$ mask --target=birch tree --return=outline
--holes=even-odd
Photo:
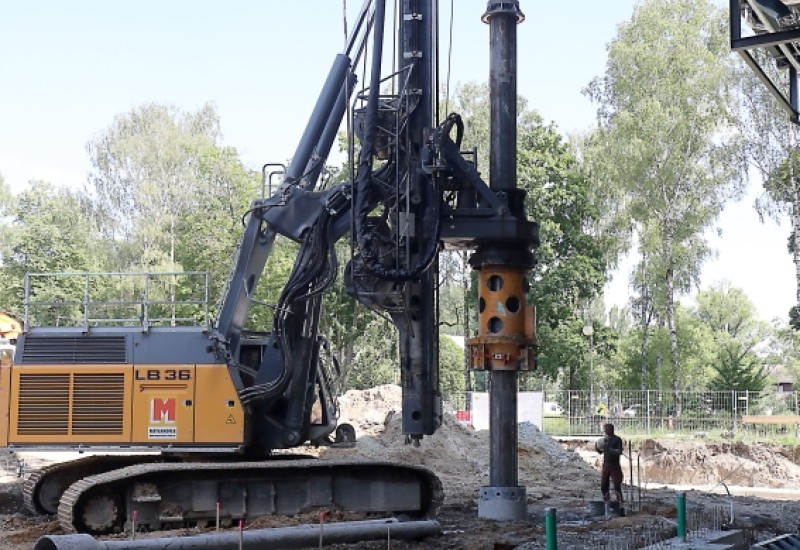
[[[133,244],[133,256],[140,269],[164,268],[177,271],[176,254],[178,224],[182,213],[196,205],[204,197],[197,192],[204,188],[200,172],[202,159],[220,138],[219,120],[212,106],[208,105],[193,113],[158,104],[146,104],[127,113],[117,116],[111,126],[89,142],[87,147],[93,168],[88,180],[107,233],[116,240]]]
[[[593,138],[595,175],[604,184],[619,186],[622,208],[620,214],[630,218],[632,227],[638,228],[638,250],[648,264],[637,268],[646,275],[656,317],[661,318],[669,335],[671,386],[679,416],[682,385],[675,308],[678,297],[696,283],[703,261],[710,255],[702,233],[716,221],[726,201],[741,193],[740,154],[733,127],[734,115],[728,36],[723,12],[706,0],[647,0],[637,5],[631,19],[618,27],[618,35],[610,44],[605,76],[592,80],[587,93],[598,105],[599,128]]]

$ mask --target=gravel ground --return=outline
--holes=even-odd
[[[797,531],[800,513],[800,447],[734,442],[683,441],[664,439],[643,441],[634,446],[634,458],[639,458],[640,476],[634,475],[634,486],[625,492],[629,498],[626,517],[589,517],[587,501],[599,499],[599,463],[591,441],[574,440],[559,442],[539,432],[534,425],[520,424],[518,453],[519,481],[528,491],[528,516],[525,521],[501,523],[477,520],[477,497],[480,486],[488,484],[489,433],[482,431],[476,432],[447,415],[441,429],[423,440],[419,447],[405,445],[399,416],[400,390],[395,386],[385,386],[362,392],[347,392],[342,401],[342,420],[354,423],[360,439],[354,448],[324,450],[319,459],[354,456],[421,465],[435,472],[443,482],[446,497],[438,517],[445,534],[419,542],[381,541],[335,546],[331,548],[392,549],[545,549],[544,510],[552,506],[558,510],[558,547],[578,550],[593,548],[638,548],[658,537],[670,537],[674,528],[676,489],[687,492],[689,529],[698,529],[728,524],[733,513],[733,526],[744,529],[750,540],[761,540],[779,534]],[[0,455],[0,547],[6,550],[30,550],[41,535],[59,533],[59,527],[52,518],[31,516],[23,509],[20,478],[15,477],[13,457],[7,454]],[[316,514],[293,518],[261,518],[247,527],[257,528],[316,521]],[[22,455],[29,467],[51,460],[66,460],[71,455]],[[195,534],[198,530],[180,530],[170,535]],[[331,520],[352,519],[345,514],[334,514]],[[629,465],[623,464],[629,482]],[[736,496],[725,495],[726,486]]]

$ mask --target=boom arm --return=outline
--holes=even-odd
[[[463,125],[456,114],[434,128],[435,63],[433,41],[436,17],[433,0],[404,0],[398,20],[399,70],[394,76],[397,92],[383,93],[382,65],[383,30],[386,17],[385,0],[365,1],[355,32],[362,41],[350,40],[348,51],[336,58],[281,187],[271,196],[258,199],[251,205],[238,255],[222,300],[214,333],[215,350],[225,359],[243,404],[251,411],[250,442],[266,449],[290,447],[326,436],[335,428],[335,411],[329,375],[321,366],[320,355],[324,341],[318,335],[321,297],[335,279],[338,267],[334,244],[351,229],[356,251],[345,271],[347,292],[374,310],[387,314],[398,328],[403,396],[403,431],[414,442],[435,431],[441,423],[441,395],[439,390],[437,278],[438,252],[442,245],[457,249],[481,247],[506,250],[498,255],[485,251],[479,257],[477,267],[518,255],[525,266],[532,261],[527,250],[538,243],[537,225],[526,220],[522,206],[524,193],[513,188],[492,189],[482,180],[474,164],[463,159],[460,148]],[[369,88],[356,96],[352,124],[362,143],[355,179],[318,192],[314,188],[354,89],[354,64],[346,53],[363,51],[369,27],[374,32]],[[256,288],[278,233],[300,243],[300,250],[275,310],[271,333],[245,333],[244,327]],[[505,362],[531,369],[532,335],[517,339],[502,351],[517,350]],[[322,421],[312,425],[310,419],[316,393],[322,410]],[[258,360],[243,360],[254,347]],[[490,351],[492,341],[482,345],[480,355]]]

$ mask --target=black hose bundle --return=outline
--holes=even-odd
[[[275,308],[273,324],[273,332],[283,353],[283,363],[280,374],[277,378],[266,384],[256,384],[240,391],[239,395],[244,405],[272,399],[282,394],[291,380],[290,367],[293,363],[293,354],[292,343],[300,340],[290,327],[290,321],[299,304],[319,296],[334,283],[338,272],[338,259],[335,252],[335,240],[331,234],[336,213],[346,211],[347,198],[341,190],[332,195],[328,204],[310,229],[303,243],[290,275]]]

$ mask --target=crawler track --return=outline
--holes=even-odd
[[[35,471],[25,480],[23,488],[23,497],[26,508],[32,513],[53,515],[57,513],[60,499],[64,491],[76,481],[84,477],[101,473],[137,464],[167,461],[171,459],[162,455],[104,455],[88,456],[71,461],[52,464]]]
[[[270,515],[291,515],[319,509],[348,511],[369,514],[404,514],[420,517],[434,516],[443,499],[441,482],[431,471],[419,467],[375,462],[313,459],[258,462],[203,462],[138,464],[90,476],[76,481],[63,494],[58,509],[58,518],[63,531],[99,534],[121,531],[135,514],[137,527],[153,530],[183,526],[205,525],[215,522],[218,503],[221,521],[228,522]]]

